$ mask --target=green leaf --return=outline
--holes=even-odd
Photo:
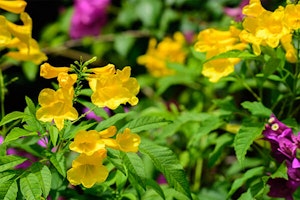
[[[50,126],[49,128],[49,132],[51,143],[52,141],[53,146],[57,146],[56,145],[58,139],[58,136],[59,132],[56,126]]]
[[[128,123],[122,128],[120,129],[121,133],[126,128],[130,128],[132,132],[138,132],[145,131],[157,128],[159,128],[168,124],[169,124],[169,121],[167,121],[164,119],[159,117],[147,116],[143,116],[133,120]]]
[[[240,164],[243,166],[243,162],[245,158],[247,151],[250,147],[250,146],[253,142],[256,139],[261,135],[264,128],[264,123],[254,123],[244,122],[238,132],[235,136],[234,143],[234,147],[237,158]]]
[[[287,180],[288,180],[287,170],[286,163],[284,162],[282,163],[281,164],[276,171],[276,172],[273,173],[270,177],[274,179],[275,178],[283,178]]]
[[[47,166],[42,164],[38,162],[35,163],[30,167],[31,171],[38,179],[44,197],[45,197],[46,199],[49,194],[51,186],[51,180],[52,178],[51,173],[48,167]]]
[[[16,200],[17,198],[18,188],[17,184],[15,180],[10,180],[3,183],[0,183],[0,199],[3,200]]]
[[[242,186],[247,180],[256,176],[258,176],[262,175],[264,171],[264,167],[260,166],[261,167],[258,167],[250,169],[243,174],[242,177],[235,179],[227,196],[228,197],[229,197],[234,194],[234,192]]]
[[[223,150],[227,145],[231,144],[233,139],[232,135],[226,134],[224,134],[217,138],[216,144],[214,149],[212,153],[210,153],[209,157],[208,166],[211,167],[215,164],[218,159],[219,159],[223,152]]]
[[[10,170],[12,171],[8,171],[2,172],[0,174],[0,184],[4,183],[9,180],[10,180],[17,174],[16,171],[14,171]]]
[[[109,127],[113,125],[118,121],[123,119],[128,116],[133,115],[137,113],[130,111],[132,112],[122,113],[118,113],[109,118],[105,120],[100,122],[96,127],[95,130],[100,131]]]
[[[268,60],[263,68],[263,73],[265,76],[266,77],[267,77],[275,72],[277,68],[281,67],[282,64],[281,59],[276,58],[272,58]]]
[[[29,97],[25,96],[25,98],[26,104],[31,114],[35,116],[36,110],[35,104],[33,102]]]
[[[223,58],[234,58],[249,59],[253,59],[259,57],[255,55],[245,51],[235,50],[230,50],[232,51],[228,51],[217,55],[212,57],[212,58],[206,60],[205,62],[208,62],[212,60]]]
[[[36,132],[30,132],[21,128],[17,127],[14,127],[9,133],[6,137],[4,141],[4,143],[6,143],[19,139],[21,137],[25,136],[29,136],[38,135],[38,133]]]
[[[22,112],[18,111],[14,111],[4,116],[0,122],[0,126],[2,126],[8,123],[16,120],[21,119],[27,116],[27,115]]]
[[[144,165],[142,159],[135,153],[124,153],[123,156],[124,163],[128,171],[132,178],[130,178],[130,181],[138,184],[145,190],[146,190],[146,177]]]
[[[20,188],[23,195],[26,200],[40,200],[41,198],[42,193],[41,186],[37,177],[37,176],[31,173],[29,173],[24,177],[20,178]]]
[[[120,35],[116,35],[114,39],[114,48],[121,56],[126,57],[128,54],[135,41],[135,38],[132,36],[124,34],[118,34]]]
[[[162,6],[163,6],[161,1],[157,0],[144,0],[142,1],[138,1],[137,6],[136,4],[136,9],[135,11],[139,18],[145,26],[155,26],[158,20],[161,13]]]
[[[159,79],[157,83],[157,89],[158,87],[157,94],[159,95],[166,91],[170,86],[175,85],[184,85],[188,86],[195,83],[192,76],[190,76],[179,74],[175,74],[177,75],[167,76]]]
[[[23,62],[22,69],[26,77],[29,81],[33,81],[35,80],[38,73],[39,69],[38,65],[37,65],[34,63],[30,61],[26,61],[28,62]]]
[[[66,177],[66,173],[65,158],[63,154],[64,153],[57,153],[53,154],[50,158],[50,161],[59,173],[64,177]]]
[[[169,185],[186,196],[190,199],[192,199],[189,187],[189,184],[186,178],[186,175],[176,156],[175,155],[169,148],[157,145],[148,141],[144,140],[141,144],[139,148],[141,153],[142,153],[148,156],[152,161],[154,165],[159,171],[163,173],[168,182]]]
[[[248,109],[251,113],[253,115],[257,116],[270,117],[270,116],[272,113],[272,111],[264,106],[261,102],[255,102],[257,101],[253,102],[246,101],[240,104],[244,107],[242,108]]]
[[[22,163],[28,159],[22,157],[10,155],[5,155],[7,156],[0,156],[0,172],[2,172],[8,169],[10,169]]]
[[[162,199],[166,199],[165,195],[162,189],[159,184],[155,180],[147,178],[146,180],[146,184],[152,188],[156,193],[162,197]]]

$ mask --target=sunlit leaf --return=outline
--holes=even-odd
[[[28,159],[22,157],[11,155],[7,155],[5,156],[0,156],[0,172],[5,171],[5,170],[10,169],[22,163]]]
[[[28,173],[27,175],[21,178],[20,179],[20,188],[23,195],[26,200],[40,200],[41,198],[42,193],[41,186],[39,182],[39,180],[36,175],[32,174],[33,173]]]

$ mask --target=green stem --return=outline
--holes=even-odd
[[[4,101],[5,97],[5,89],[4,80],[1,68],[0,70],[0,99],[1,113],[0,120],[4,117],[5,113]]]
[[[195,177],[193,187],[193,191],[198,191],[201,185],[202,170],[203,168],[203,159],[198,159],[196,164],[195,173]]]

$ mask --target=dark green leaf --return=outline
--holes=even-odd
[[[186,178],[186,175],[176,156],[175,155],[169,148],[157,145],[145,140],[144,139],[142,143],[141,143],[139,148],[141,152],[142,153],[148,156],[149,156],[153,163],[156,168],[163,173],[167,180],[169,185],[189,198],[192,199],[189,187],[189,184]]]
[[[249,110],[253,116],[254,115],[257,116],[270,117],[270,116],[272,113],[272,111],[264,106],[261,102],[252,102],[246,101],[241,104],[244,108]]]
[[[253,142],[256,139],[261,135],[264,128],[264,123],[254,123],[244,122],[238,132],[235,136],[234,143],[234,147],[237,158],[240,164],[243,166],[243,162],[245,158],[247,151],[250,147],[250,146]]]
[[[17,198],[18,188],[17,184],[15,180],[10,180],[3,183],[0,183],[0,199],[3,200],[16,200]]]

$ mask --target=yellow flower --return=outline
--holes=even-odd
[[[245,6],[244,6],[242,11],[244,15],[253,17],[257,17],[258,16],[262,13],[266,11],[261,4],[261,0],[250,0],[249,4]]]
[[[169,75],[174,74],[174,70],[168,68],[166,64],[167,62],[180,63],[180,64],[184,63],[186,56],[186,52],[184,51],[185,39],[182,33],[176,32],[173,37],[173,39],[169,37],[164,38],[161,42],[157,44],[157,42],[155,38],[150,39],[148,49],[145,55],[139,56],[137,60],[138,63],[145,66],[150,73],[151,74],[156,77],[160,77]]]
[[[280,6],[273,12],[262,9],[256,8],[261,6],[260,1],[254,0],[250,2],[249,7],[245,7],[244,9],[246,16],[244,20],[243,25],[244,29],[240,35],[240,38],[244,41],[246,41],[253,44],[253,50],[256,55],[260,55],[261,51],[260,47],[261,45],[265,46],[269,46],[275,49],[279,44],[281,38],[290,33],[289,29],[285,24],[283,19],[284,17],[284,7]],[[258,13],[255,15],[253,15],[252,12]],[[252,5],[250,4],[255,4],[256,6]],[[251,15],[247,15],[248,12]],[[249,8],[251,11],[250,13]]]
[[[110,148],[117,149],[119,149],[118,146],[119,148],[117,141],[115,139],[111,138],[116,134],[117,130],[115,126],[110,126],[110,127],[106,129],[99,132],[99,136],[100,136],[102,142],[106,144],[104,145]]]
[[[25,12],[24,12],[20,14],[20,17],[23,23],[23,25],[17,25],[9,21],[7,21],[7,27],[11,34],[18,38],[18,39],[29,46],[30,46],[32,30],[32,20],[30,16]]]
[[[79,157],[72,161],[72,168],[67,171],[67,178],[72,185],[77,185],[81,184],[85,187],[87,188],[91,188],[94,184],[104,182],[106,179],[108,175],[108,171],[106,167],[102,164],[104,158],[106,158],[106,150],[100,150],[89,156],[85,154],[80,154]]]
[[[77,79],[77,75],[75,74],[69,74],[65,72],[62,72],[58,74],[58,78],[57,79],[59,83],[59,86],[63,88],[68,88],[72,87],[75,83]]]
[[[74,90],[72,86],[71,88],[65,89],[67,88],[61,88],[56,91],[53,90],[48,88],[42,90],[39,95],[38,99],[40,106],[42,107],[37,110],[36,115],[37,119],[44,122],[50,122],[54,121],[58,129],[61,130],[64,126],[64,119],[74,120],[78,118],[78,114],[76,110],[72,105],[72,99],[74,94]]]
[[[44,61],[47,60],[47,56],[42,52],[41,52],[38,44],[35,40],[31,38],[29,42],[29,46],[25,43],[23,43],[20,39],[16,38],[13,38],[10,42],[10,43],[6,45],[6,47],[11,48],[16,48],[19,50],[17,51],[11,51],[6,54],[6,56],[10,57],[16,60],[23,61],[31,61],[35,63],[35,64],[39,64]]]
[[[285,56],[286,56],[287,61],[291,63],[296,63],[297,61],[297,51],[295,47],[293,46],[292,41],[292,34],[289,34],[281,38],[281,43],[286,52]]]
[[[24,12],[25,8],[27,4],[24,0],[14,0],[16,1],[8,0],[0,0],[0,8],[10,12],[16,13],[18,14]]]
[[[206,29],[202,31],[198,34],[198,39],[194,46],[196,51],[206,52],[206,59],[209,59],[219,54],[226,52],[230,50],[242,50],[246,48],[247,44],[240,41],[239,36],[241,30],[240,30],[233,26],[232,25],[228,31],[222,31],[210,28],[211,29]],[[219,79],[228,75],[234,71],[234,65],[238,63],[241,59],[233,58],[222,58],[220,59],[215,59],[207,62],[203,64],[202,74],[207,77],[208,77],[211,82],[215,82],[219,81]]]
[[[49,64],[50,63],[45,63],[40,66],[40,76],[44,78],[49,79],[57,77],[59,73],[64,72],[68,72],[70,68],[68,67],[55,67]]]
[[[136,96],[139,91],[139,85],[136,79],[130,77],[131,69],[130,67],[124,67],[123,70],[118,70],[114,73],[109,72],[110,74],[105,73],[101,74],[92,74],[88,79],[89,85],[93,92],[91,99],[92,103],[100,107],[107,107],[111,109],[116,109],[120,104],[124,104],[128,102],[129,104],[134,105],[138,104],[138,99]],[[108,66],[111,67],[111,65]]]
[[[300,11],[300,6],[298,3],[297,5],[293,4],[290,4],[286,6],[284,12],[284,18],[283,20],[284,22],[290,29],[295,30],[299,29],[300,27],[300,14],[299,9]]]
[[[6,20],[6,18],[5,17],[0,15],[0,31],[1,29],[0,34],[0,47],[4,47],[5,46],[9,43],[12,38],[11,34],[7,27]]]
[[[90,156],[96,152],[97,151],[105,149],[105,144],[101,139],[100,135],[97,131],[93,130],[88,131],[82,130],[75,134],[74,142],[71,143],[69,147],[71,150],[79,153],[83,153],[89,156]]]
[[[138,150],[139,145],[141,141],[139,135],[132,133],[131,132],[129,128],[126,128],[123,133],[121,133],[117,134],[116,138],[117,144],[118,142],[119,148],[120,150],[126,152],[137,152]]]

